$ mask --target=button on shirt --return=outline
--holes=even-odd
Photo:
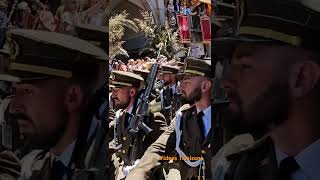
[[[210,130],[212,125],[211,124],[211,106],[209,106],[209,107],[201,111],[205,114],[202,117],[203,122],[204,126],[205,130],[204,128],[205,136],[207,136]],[[197,113],[198,113],[202,110],[197,109]]]
[[[320,139],[319,139],[313,143],[306,148],[297,155],[294,158],[298,164],[300,168],[294,173],[291,175],[292,180],[320,180],[320,168],[319,164],[320,160]],[[276,148],[276,156],[279,167],[280,162],[287,157],[289,156],[287,155]]]

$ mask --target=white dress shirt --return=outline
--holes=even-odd
[[[205,109],[201,111],[204,113],[204,114],[202,118],[204,126],[205,130],[204,128],[205,136],[207,136],[210,130],[212,125],[211,122],[211,106],[210,106]],[[202,110],[197,109],[197,113],[198,113]]]
[[[320,180],[320,164],[319,166],[320,160],[320,139],[319,139],[313,143],[306,148],[294,157],[296,161],[299,165],[300,167],[296,172],[292,174],[292,180]],[[289,156],[287,155],[276,148],[276,156],[278,165],[279,167],[280,162],[287,157]]]

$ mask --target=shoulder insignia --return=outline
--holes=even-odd
[[[189,110],[193,110],[191,109],[195,108],[195,105],[185,104],[179,108],[177,112],[183,112]]]
[[[240,135],[239,137],[236,137],[227,143],[228,145],[229,143],[229,147],[233,147],[233,148],[237,147],[237,149],[235,150],[232,151],[234,152],[229,151],[229,153],[225,153],[227,159],[230,160],[235,159],[239,157],[244,154],[249,153],[257,149],[265,144],[268,139],[269,136],[266,136],[256,141],[254,141],[252,136],[247,134],[244,135]],[[238,143],[241,142],[241,144]],[[252,137],[249,137],[250,136]]]

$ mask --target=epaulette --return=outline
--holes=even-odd
[[[257,149],[263,146],[270,137],[269,136],[265,136],[260,139],[251,144],[250,144],[247,146],[241,149],[237,152],[226,156],[226,158],[228,161],[237,159],[243,155],[244,154],[246,154],[256,150]]]
[[[190,110],[192,110],[197,107],[195,105],[185,104],[179,108],[177,112],[184,112]]]

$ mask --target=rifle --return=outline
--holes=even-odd
[[[130,124],[129,124],[128,128],[130,135],[130,142],[133,142],[129,161],[133,166],[134,164],[136,159],[137,153],[137,148],[136,150],[138,144],[141,139],[138,133],[142,131],[145,135],[147,135],[154,131],[143,122],[149,117],[149,104],[151,92],[152,88],[153,90],[154,83],[156,79],[157,71],[160,65],[158,64],[153,64],[147,79],[147,85],[146,85],[144,93],[142,95],[140,103],[137,108],[136,112],[131,118]]]
[[[151,68],[151,70],[147,79],[147,84],[144,92],[141,98],[141,101],[139,106],[138,107],[136,112],[132,117],[128,128],[130,133],[137,133],[140,129],[147,135],[153,130],[151,129],[145,125],[144,120],[145,118],[149,116],[149,112],[148,108],[150,95],[154,85],[154,83],[156,79],[157,71],[160,65],[158,64],[153,64]]]

